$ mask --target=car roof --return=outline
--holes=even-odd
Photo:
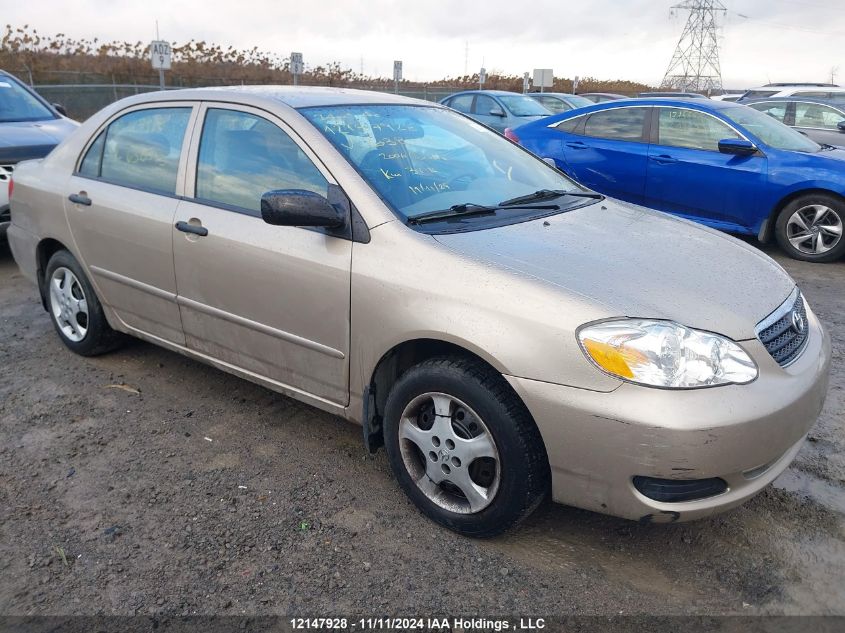
[[[585,92],[581,93],[575,93],[580,96],[588,95],[607,96],[616,97],[629,98],[628,96],[617,93],[599,92]]]
[[[576,95],[572,93],[552,92],[532,92],[530,93],[523,93],[527,96],[541,96],[564,97],[568,97],[579,96],[581,95]]]
[[[830,84],[792,84],[788,85],[769,85],[752,88],[745,92],[756,91],[768,91],[781,92],[791,90],[799,90],[833,92],[845,92],[845,87],[838,86]]]
[[[343,105],[427,105],[433,107],[441,107],[437,103],[383,92],[330,87],[270,85],[249,85],[241,86],[180,89],[153,92],[131,97],[127,100],[136,103],[181,100],[214,100],[229,101],[241,99],[245,102],[262,102],[270,105],[283,104],[293,108],[298,108]]]
[[[487,90],[483,89],[481,90],[466,90],[453,93],[443,98],[447,98],[459,95],[466,94],[483,94],[499,96],[501,95],[512,96],[524,96],[523,93],[519,93],[511,91],[501,90]]]
[[[628,98],[594,104],[590,106],[567,112],[556,116],[566,118],[573,113],[577,116],[583,115],[584,113],[623,107],[673,106],[704,110],[724,110],[745,107],[744,105],[733,102],[710,100],[712,99],[688,98],[648,97],[646,98]]]

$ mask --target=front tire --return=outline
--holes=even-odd
[[[783,208],[776,221],[775,230],[777,239],[782,249],[792,258],[805,261],[823,263],[835,261],[845,255],[845,237],[842,230],[845,225],[845,201],[832,195],[824,194],[808,194],[795,199]]]
[[[63,343],[75,353],[85,356],[93,356],[102,354],[115,348],[121,343],[121,336],[109,327],[100,303],[82,268],[75,258],[67,250],[59,250],[51,257],[46,267],[44,280],[47,296],[47,305],[53,324]]]
[[[548,460],[543,442],[530,414],[502,376],[481,362],[460,358],[439,358],[423,362],[406,371],[394,384],[387,398],[384,423],[385,445],[391,467],[401,487],[422,512],[437,523],[464,535],[476,537],[493,536],[515,525],[531,513],[548,494],[550,478]]]

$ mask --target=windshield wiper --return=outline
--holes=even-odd
[[[499,207],[510,207],[536,201],[552,199],[567,196],[596,199],[600,200],[605,198],[603,195],[597,193],[574,190],[552,190],[542,189],[526,195],[506,200],[499,203]]]
[[[419,224],[436,221],[449,218],[492,214],[504,208],[502,205],[490,206],[471,203],[464,203],[451,206],[449,209],[429,212],[414,216],[408,217],[407,224]],[[531,209],[552,210],[560,209],[558,205],[508,205],[507,210]]]

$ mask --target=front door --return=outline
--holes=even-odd
[[[488,126],[501,133],[503,133],[508,124],[505,110],[498,102],[488,95],[478,94],[476,98],[474,106],[474,117],[480,122]]]
[[[567,167],[566,171],[575,177],[582,184],[598,192],[633,203],[642,204],[645,191],[648,149],[646,124],[651,107],[633,106],[632,107],[610,108],[588,115],[583,127],[578,133],[570,133],[563,141],[562,147]]]
[[[348,368],[351,241],[319,230],[268,225],[260,217],[260,199],[265,192],[282,189],[305,189],[327,197],[336,184],[309,149],[299,146],[294,133],[282,122],[260,110],[216,104],[203,105],[203,123],[192,144],[187,192],[193,196],[180,202],[175,219],[203,229],[205,236],[172,228],[179,305],[188,348],[296,392],[341,406],[348,403]]]
[[[176,283],[173,263],[172,228],[184,176],[182,167],[184,138],[196,108],[192,104],[176,103],[149,105],[135,109],[112,120],[88,148],[77,170],[69,180],[65,201],[67,218],[74,240],[102,300],[127,327],[180,345],[184,344],[179,311],[176,302]]]
[[[692,109],[662,106],[655,108],[656,135],[649,151],[647,186],[647,206],[701,221],[724,230],[747,230],[759,216],[757,194],[767,177],[767,160],[764,155],[740,156],[720,153],[718,146],[720,140],[742,138],[734,129],[713,115]]]

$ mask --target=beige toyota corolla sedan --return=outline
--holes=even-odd
[[[362,425],[368,450],[384,445],[398,483],[425,515],[454,530],[476,537],[495,534],[524,518],[549,494],[554,501],[644,522],[685,521],[734,507],[767,486],[793,460],[824,402],[830,359],[830,340],[794,282],[776,263],[747,244],[688,222],[601,197],[480,124],[439,105],[384,94],[335,89],[265,87],[174,91],[123,99],[93,116],[45,159],[21,164],[14,174],[10,244],[19,266],[34,283],[64,345],[84,356],[112,350],[125,333],[177,351]]]

